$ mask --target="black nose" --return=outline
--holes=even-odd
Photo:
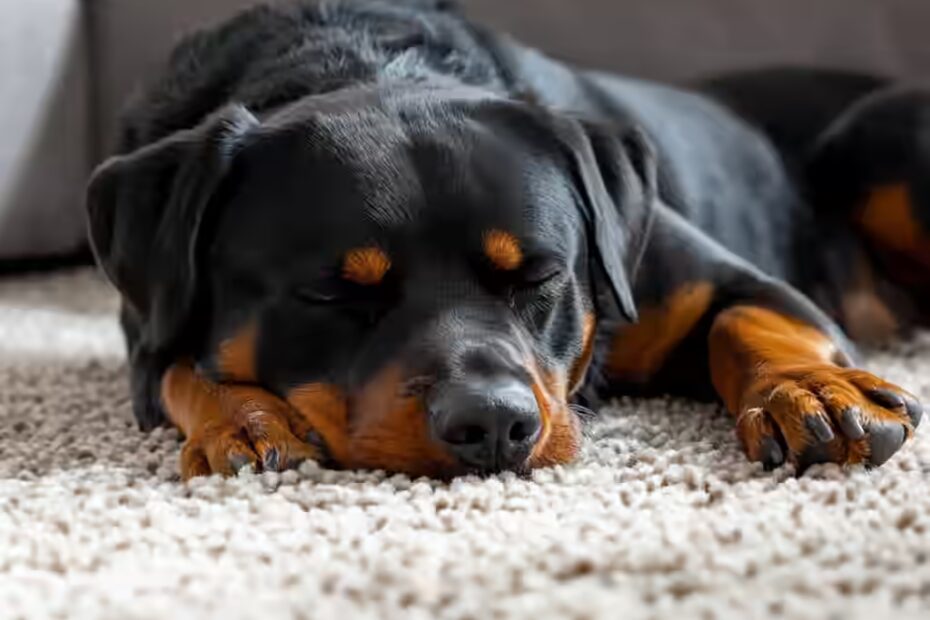
[[[437,385],[427,399],[435,437],[464,465],[487,471],[498,471],[517,468],[527,460],[540,434],[541,424],[537,403],[532,391],[528,386],[514,380],[497,383],[488,383]]]

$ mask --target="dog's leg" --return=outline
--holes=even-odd
[[[921,406],[912,394],[865,371],[846,366],[848,361],[837,344],[825,333],[800,318],[763,306],[750,303],[729,307],[718,314],[709,333],[709,365],[713,384],[729,411],[736,416],[738,434],[749,457],[770,466],[780,465],[787,458],[802,467],[818,462],[883,464],[911,436],[921,416]]]
[[[881,464],[903,445],[921,419],[922,407],[910,393],[852,365],[852,349],[838,328],[808,300],[784,283],[768,277],[734,256],[672,212],[662,208],[636,288],[642,320],[615,332],[606,367],[611,379],[619,383],[649,385],[676,393],[686,382],[683,377],[711,385],[737,421],[737,432],[749,457],[774,467],[788,460],[803,467],[816,462]]]
[[[306,422],[286,403],[265,390],[255,386],[219,384],[205,379],[189,363],[179,363],[169,368],[162,380],[162,400],[168,417],[187,438],[181,456],[181,474],[184,479],[214,473],[229,475],[248,465],[267,471],[277,471],[293,467],[307,459],[319,460],[320,455],[314,447],[297,438],[307,436],[310,430]]]

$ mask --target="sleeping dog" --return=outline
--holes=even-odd
[[[719,399],[732,415],[745,454],[769,467],[827,462],[880,466],[912,436],[923,412],[915,396],[857,367],[850,340],[884,341],[930,318],[930,94],[864,75],[786,70],[728,75],[684,90],[570,67],[466,20],[444,1],[358,1],[257,8],[187,39],[174,51],[162,75],[127,108],[117,154],[95,171],[86,196],[91,241],[101,268],[121,293],[134,414],[146,430],[169,421],[184,434],[181,475],[230,474],[245,466],[278,471],[310,458],[343,468],[373,468],[441,478],[569,463],[579,451],[584,417],[599,400],[618,394],[667,394]]]

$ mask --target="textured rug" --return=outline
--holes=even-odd
[[[770,474],[745,461],[735,441],[730,420],[716,408],[676,400],[620,401],[592,427],[584,458],[574,466],[538,471],[529,481],[508,476],[441,483],[373,473],[330,472],[306,463],[299,472],[204,479],[185,485],[177,481],[178,438],[172,430],[140,434],[132,423],[124,378],[122,343],[114,318],[115,298],[92,272],[78,272],[0,282],[0,618],[222,619],[255,618],[623,618],[770,618],[853,619],[930,617],[930,445],[926,423],[914,441],[877,472],[820,466],[798,479],[788,467]],[[930,334],[890,351],[870,354],[868,365],[930,399]]]

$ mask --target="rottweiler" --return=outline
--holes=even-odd
[[[186,39],[174,50],[163,73],[126,109],[116,154],[97,169],[87,191],[90,241],[102,269],[121,294],[134,412],[144,430],[170,421],[184,434],[181,475],[231,474],[246,466],[273,472],[311,458],[335,467],[377,469],[443,478],[569,463],[579,452],[585,420],[599,401],[620,394],[665,394],[719,399],[735,419],[736,433],[748,457],[770,467],[819,463],[881,465],[911,437],[923,414],[916,396],[857,367],[852,341],[882,342],[930,319],[930,92],[865,75],[788,69],[729,74],[680,88],[573,68],[469,21],[447,2],[358,0],[256,8]]]

